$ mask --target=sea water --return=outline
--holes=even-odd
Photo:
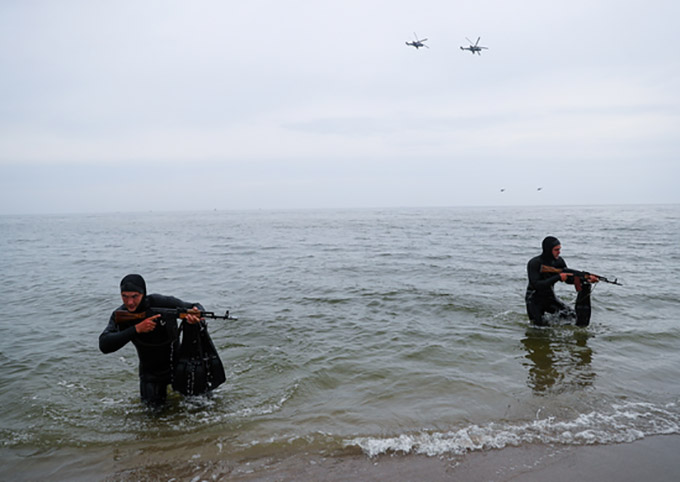
[[[153,478],[159,474],[207,478],[216,473],[247,471],[247,466],[301,453],[340,457],[344,454],[458,457],[467,453],[530,444],[609,444],[680,432],[680,206],[602,206],[186,212],[0,216],[0,295],[4,309],[0,326],[0,479],[47,479]],[[108,356],[98,350],[98,337],[120,300],[117,283],[128,273],[142,273],[150,292],[176,296],[219,313],[229,309],[238,321],[209,320],[209,331],[226,367],[227,381],[208,397],[185,398],[171,393],[164,412],[150,413],[139,400],[136,352],[131,344]],[[617,279],[624,286],[597,283],[592,295],[592,322],[588,328],[558,325],[541,329],[529,326],[524,304],[527,260],[539,253],[541,240],[549,234],[559,237],[568,266]],[[555,292],[568,304],[575,302],[574,287],[559,283]]]

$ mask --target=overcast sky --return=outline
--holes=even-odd
[[[0,11],[0,214],[168,210],[417,206],[661,203],[680,203],[680,3],[675,0],[576,0],[554,3],[543,0],[410,1],[195,0],[189,1],[3,0]],[[487,48],[480,57],[458,48],[479,37]],[[417,50],[405,44],[416,32],[431,47]]]

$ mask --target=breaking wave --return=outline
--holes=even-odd
[[[492,422],[486,425],[471,425],[454,431],[442,432],[423,431],[419,433],[407,434],[391,437],[358,437],[345,441],[345,447],[357,446],[369,457],[393,453],[414,454],[432,456],[449,455],[460,455],[471,452],[537,443],[544,444],[588,445],[597,444],[628,443],[648,436],[676,434],[680,433],[680,415],[677,403],[670,403],[664,406],[657,406],[647,403],[624,403],[612,406],[611,413],[592,412],[581,414],[571,420],[558,420],[554,417],[540,418],[524,423],[511,422],[507,423]]]

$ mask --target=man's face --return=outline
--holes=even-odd
[[[122,291],[121,296],[122,300],[127,310],[131,312],[134,312],[142,301],[143,296],[141,293],[132,291]]]
[[[553,257],[556,259],[560,256],[561,250],[561,245],[556,245],[552,250]]]

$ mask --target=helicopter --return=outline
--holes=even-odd
[[[407,41],[406,45],[412,46],[418,49],[421,47],[429,48],[428,46],[423,43],[428,40],[427,38],[421,39],[419,41],[418,37],[414,31],[414,36],[415,40],[411,42]]]
[[[481,37],[478,37],[477,41],[473,44],[471,40],[466,37],[466,40],[471,43],[469,47],[465,47],[461,46],[460,49],[463,50],[469,50],[473,55],[476,53],[481,56],[481,50],[484,49],[488,49],[487,47],[479,46],[478,47],[479,40],[480,42]]]

